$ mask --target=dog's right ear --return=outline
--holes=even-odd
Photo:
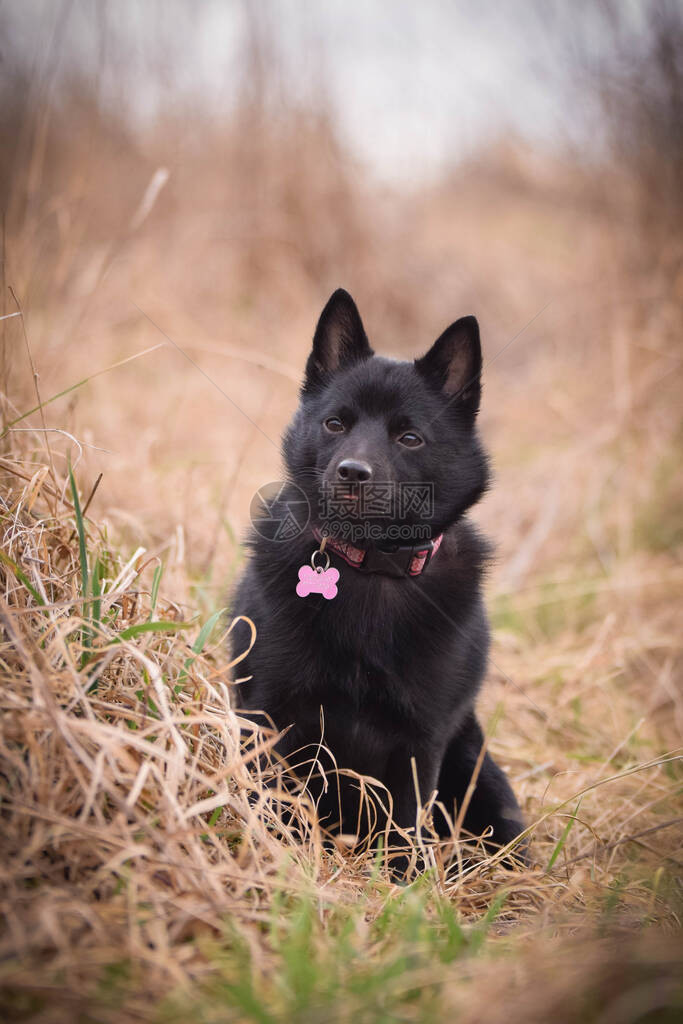
[[[343,289],[337,289],[327,303],[319,319],[314,337],[312,350],[307,362],[303,391],[312,390],[324,383],[326,379],[336,371],[373,356],[373,351],[370,346],[357,308],[350,294]]]
[[[415,361],[416,369],[432,386],[449,397],[449,401],[454,403],[453,407],[474,422],[479,407],[481,387],[482,355],[478,322],[474,316],[464,316],[449,326],[437,340],[427,354]]]

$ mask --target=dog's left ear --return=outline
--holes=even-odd
[[[474,421],[478,410],[481,393],[481,381],[482,357],[478,322],[474,316],[467,316],[459,319],[446,329],[425,355],[415,361],[416,368],[431,385],[450,397],[453,401],[453,405]]]
[[[336,371],[373,355],[356,305],[350,294],[343,289],[337,289],[326,304],[318,322],[313,341],[313,347],[306,366],[304,389],[312,388],[324,382],[327,377]]]

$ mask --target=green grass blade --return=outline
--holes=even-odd
[[[68,470],[73,500],[79,544],[79,553],[81,570],[82,594],[84,601],[88,599],[89,583],[87,551],[84,522],[77,488],[71,464],[70,458],[68,464]],[[91,633],[88,627],[84,626],[82,632],[82,644],[84,649],[81,658],[81,667],[84,667],[88,659],[87,649],[91,646]],[[84,605],[84,616],[86,611]]]
[[[90,581],[93,599],[91,606],[91,619],[93,626],[89,638],[91,643],[96,631],[99,632],[101,628],[101,581],[102,565],[99,556],[96,556]],[[88,693],[98,690],[98,680],[94,679],[85,691]]]
[[[85,600],[88,596],[88,573],[87,552],[84,523],[78,492],[70,460],[68,466],[68,471],[72,493],[77,530],[79,542],[79,548],[82,584],[82,596]]]
[[[546,873],[550,872],[563,848],[569,835],[571,830],[577,819],[576,817],[580,807],[581,799],[579,799],[574,813],[570,818],[561,836],[556,845],[550,858],[546,869]]]
[[[7,423],[4,429],[0,435],[0,439],[4,438],[14,426],[41,409],[77,390],[96,378],[154,351],[163,345],[158,344],[117,362],[82,379],[40,403]]]
[[[197,654],[201,652],[220,618],[228,609],[223,607],[211,615],[202,628],[192,647],[193,652]]]
[[[496,896],[489,907],[486,913],[468,934],[467,939],[468,950],[473,953],[478,953],[482,948],[487,937],[491,927],[497,918],[507,898],[508,893],[504,891]]]
[[[12,571],[19,581],[23,584],[39,605],[44,606],[45,602],[43,598],[30,581],[22,569],[0,549],[0,561],[8,567]]]
[[[503,891],[497,895],[489,907],[481,922],[482,929],[486,933],[498,916],[508,896],[507,892]]]
[[[76,390],[90,381],[93,378],[87,377],[47,399],[40,404],[35,406],[8,423],[4,431],[0,435],[0,439],[4,438],[11,428],[33,414],[41,409]]]
[[[101,625],[101,578],[102,566],[99,557],[96,557],[91,578],[91,584],[92,594],[94,599],[92,603],[92,620],[94,625],[99,629]]]
[[[192,622],[184,622],[166,621],[162,620],[160,621],[148,621],[143,623],[139,623],[126,628],[119,633],[117,639],[120,641],[130,640],[142,634],[156,632],[174,632],[189,629],[196,624]]]
[[[213,631],[220,618],[228,609],[223,607],[212,614],[201,629],[199,634],[192,646],[192,651],[196,654],[200,654]],[[185,662],[182,670],[179,674],[177,683],[174,689],[176,693],[183,688],[184,684],[187,679],[188,671],[195,659],[192,657],[188,657]]]

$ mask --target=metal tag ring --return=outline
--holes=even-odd
[[[311,565],[314,570],[319,573],[325,571],[329,568],[330,564],[330,555],[318,549],[313,552],[311,559]],[[316,555],[322,555],[326,560],[324,570],[322,566],[317,566],[315,562]]]

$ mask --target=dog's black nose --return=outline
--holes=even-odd
[[[337,468],[337,476],[340,480],[348,482],[366,482],[372,478],[372,469],[367,463],[353,459],[344,459],[339,464]]]

